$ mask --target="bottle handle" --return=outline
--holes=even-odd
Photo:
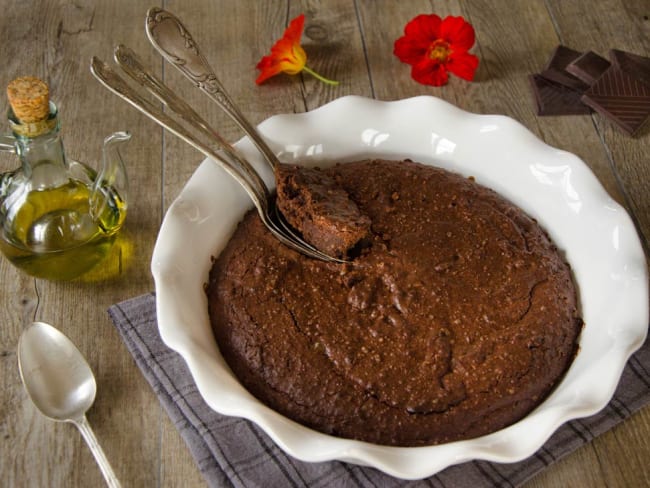
[[[15,144],[15,140],[14,136],[6,134],[0,134],[0,151],[5,152],[16,153]]]

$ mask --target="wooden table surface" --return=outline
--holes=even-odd
[[[25,276],[0,257],[0,474],[4,487],[102,486],[101,474],[78,432],[71,425],[49,422],[34,409],[20,383],[15,350],[21,330],[33,320],[48,321],[63,330],[85,354],[98,379],[98,396],[88,418],[124,486],[205,486],[188,450],[121,341],[105,310],[112,304],[154,289],[148,264],[163,214],[203,157],[101,87],[88,72],[92,54],[110,62],[113,47],[121,42],[134,49],[149,67],[184,95],[233,142],[242,134],[194,88],[177,71],[164,64],[145,37],[144,18],[151,1],[133,0],[68,2],[52,0],[33,2],[1,0],[0,32],[1,60],[0,85],[4,87],[15,77],[31,74],[45,78],[60,108],[67,155],[97,167],[103,137],[122,128],[134,133],[126,154],[131,187],[129,214],[117,251],[97,270],[74,282],[49,282]],[[341,96],[353,94],[391,101],[421,94],[434,95],[472,112],[506,114],[521,122],[548,144],[578,154],[593,170],[609,193],[629,210],[646,245],[650,232],[650,127],[633,139],[599,116],[537,117],[526,76],[541,69],[559,42],[581,51],[591,50],[604,55],[613,47],[650,56],[650,3],[646,0],[318,0],[286,1],[223,0],[173,1],[161,5],[183,18],[229,91],[253,122],[258,123],[274,114],[309,111]],[[547,469],[528,483],[529,487],[634,487],[650,485],[650,408],[645,408],[617,427]],[[420,85],[410,78],[409,69],[392,55],[394,40],[401,36],[405,23],[419,13],[465,16],[476,28],[477,44],[473,51],[482,59],[474,83],[453,78],[447,86],[437,88]],[[255,86],[255,66],[293,17],[304,11],[307,18],[303,42],[312,68],[341,82],[337,87],[327,86],[308,76],[280,76],[261,86]],[[0,167],[3,172],[17,166],[13,156],[1,154]],[[3,94],[0,107],[8,107]]]

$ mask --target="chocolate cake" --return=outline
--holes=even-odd
[[[350,199],[348,194],[333,177],[317,168],[308,168],[284,164],[280,164],[276,169],[277,205],[287,221],[298,231],[307,242],[330,256],[341,258],[346,257],[348,252],[369,235],[371,222],[367,216],[362,214],[355,202]]]
[[[577,308],[577,296],[568,265],[541,227],[514,204],[472,180],[441,169],[406,161],[366,160],[325,169],[372,222],[368,246],[351,263],[328,263],[306,257],[282,245],[267,232],[254,211],[247,214],[220,255],[215,259],[206,288],[211,322],[219,348],[235,375],[253,395],[279,413],[324,433],[386,445],[413,446],[434,444],[475,437],[503,428],[525,416],[549,394],[573,360],[582,323]]]

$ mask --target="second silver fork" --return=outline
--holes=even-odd
[[[219,164],[245,189],[253,201],[262,221],[269,231],[284,244],[310,257],[326,261],[342,262],[342,260],[323,253],[307,243],[273,218],[275,214],[274,203],[267,186],[253,167],[203,119],[186,103],[169,89],[164,83],[151,73],[146,71],[133,52],[125,46],[117,46],[115,54],[116,61],[131,78],[161,101],[183,121],[179,122],[142,96],[128,84],[113,70],[105,63],[94,56],[91,62],[91,72],[105,87],[125,100],[153,120],[188,143]],[[199,141],[192,133],[192,129],[201,133],[209,142]],[[216,146],[219,150],[214,150],[212,146]]]

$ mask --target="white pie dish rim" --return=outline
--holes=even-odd
[[[610,401],[629,356],[645,342],[648,320],[648,278],[644,252],[630,217],[606,192],[586,164],[573,154],[548,146],[516,121],[506,116],[470,114],[440,99],[424,96],[389,102],[347,95],[308,113],[273,116],[258,126],[281,160],[317,166],[372,157],[413,160],[437,165],[470,177],[504,195],[540,222],[570,262],[578,286],[585,327],[580,339],[580,353],[559,385],[545,401],[522,420],[506,428],[479,438],[433,446],[406,448],[381,446],[325,435],[302,426],[274,412],[249,394],[237,381],[219,353],[210,328],[204,288],[213,257],[222,249],[246,209],[252,207],[247,196],[232,178],[207,159],[197,169],[165,215],[153,253],[151,267],[156,287],[156,306],[159,331],[165,343],[184,358],[203,398],[211,408],[222,414],[246,418],[258,424],[284,451],[301,460],[315,462],[335,459],[374,467],[399,478],[416,479],[433,475],[448,466],[470,460],[514,462],[534,454],[563,422],[597,413]],[[235,146],[254,162],[271,185],[273,178],[250,141],[244,137]]]

